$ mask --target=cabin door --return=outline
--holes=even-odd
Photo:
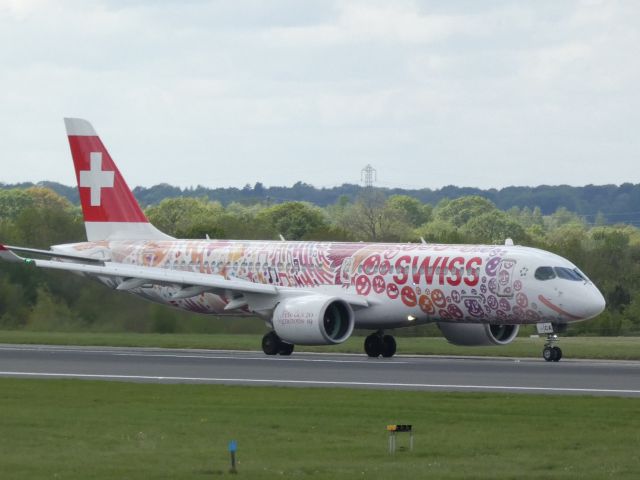
[[[513,284],[514,278],[514,271],[516,263],[516,260],[510,259],[502,259],[497,274],[497,295],[501,297],[512,297],[514,294]]]

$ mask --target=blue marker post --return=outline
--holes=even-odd
[[[228,449],[230,453],[231,461],[231,467],[229,471],[231,473],[237,473],[236,465],[236,461],[237,441],[235,440],[231,440],[228,445]]]

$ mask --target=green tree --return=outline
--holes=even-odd
[[[322,210],[307,203],[301,202],[286,202],[265,209],[258,214],[256,218],[259,220],[263,220],[272,227],[274,231],[288,240],[301,240],[312,231],[328,227],[328,222]]]
[[[447,221],[458,227],[460,227],[470,221],[470,220],[483,214],[497,210],[494,204],[489,200],[483,197],[477,196],[467,196],[444,202],[437,207],[435,213],[436,219]]]
[[[79,208],[75,207],[67,200],[49,189],[38,187],[34,187],[22,191],[9,191],[4,197],[5,204],[10,204],[14,206],[9,208],[10,214],[2,217],[0,223],[0,232],[3,242],[9,240],[13,242],[39,248],[47,248],[51,245],[79,241],[85,238],[84,227]]]
[[[392,195],[386,202],[385,207],[395,212],[397,216],[402,216],[405,221],[412,227],[417,227],[431,220],[432,214],[432,209],[431,205],[422,204],[419,200],[405,195]]]
[[[163,200],[157,205],[149,207],[145,212],[150,222],[162,231],[178,238],[204,238],[206,234],[213,238],[224,238],[224,231],[220,225],[219,219],[224,213],[223,207],[217,202],[211,202],[205,198],[178,197]]]
[[[421,237],[429,243],[442,243],[447,244],[464,243],[465,240],[459,230],[455,225],[448,221],[436,218],[432,221],[416,229],[416,237]]]
[[[10,329],[23,327],[27,322],[29,314],[29,310],[24,297],[22,286],[18,283],[10,281],[7,276],[0,276],[0,328],[6,328]]]
[[[586,238],[587,230],[584,224],[570,222],[556,227],[546,234],[546,241],[549,249],[554,252],[566,258],[579,265],[584,265],[584,261],[586,257],[586,252],[583,243]]]
[[[514,242],[519,244],[526,243],[527,237],[523,227],[514,219],[504,212],[497,210],[493,210],[481,214],[472,218],[461,228],[461,232],[466,241],[473,243],[502,244],[507,238],[511,238]]]
[[[575,213],[570,211],[564,207],[560,207],[551,215],[545,218],[545,223],[548,230],[552,230],[568,224],[583,225],[585,224],[584,219]]]
[[[383,242],[401,242],[411,240],[414,236],[412,228],[407,216],[407,212],[396,203],[387,201],[382,191],[370,189],[363,192],[354,203],[346,207],[339,221],[339,225],[351,234],[353,238],[357,240]]]
[[[261,204],[245,205],[237,202],[233,202],[226,207],[224,215],[220,219],[220,224],[225,233],[226,238],[235,239],[273,239],[277,237],[277,234],[269,219],[259,214],[267,208],[266,204]]]

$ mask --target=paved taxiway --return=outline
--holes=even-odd
[[[65,378],[174,383],[199,383],[366,388],[447,391],[474,391],[631,396],[640,397],[640,362],[597,361],[564,359],[558,363],[548,363],[540,359],[515,359],[468,357],[414,356],[397,356],[391,359],[371,359],[361,355],[295,353],[290,357],[269,357],[257,352],[133,348],[0,345],[0,376],[27,378]]]

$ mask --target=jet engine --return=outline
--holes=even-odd
[[[519,325],[500,325],[476,323],[453,323],[439,322],[438,326],[442,333],[449,342],[455,345],[466,346],[475,346],[504,345],[508,344],[517,336],[519,329]]]
[[[350,305],[342,299],[321,295],[303,295],[305,296],[292,297],[280,302],[275,308],[272,320],[274,330],[280,339],[290,344],[315,345],[325,345],[343,343],[353,332],[355,321],[354,314]]]

